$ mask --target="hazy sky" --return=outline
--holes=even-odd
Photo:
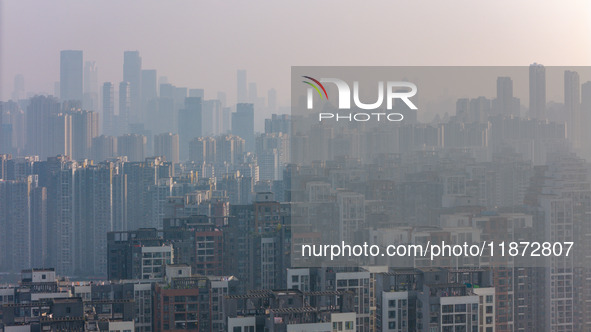
[[[236,69],[248,69],[248,82],[257,82],[259,94],[264,96],[269,88],[276,87],[283,105],[289,100],[290,65],[527,65],[535,61],[547,65],[591,65],[591,1],[493,1],[411,0],[360,1],[329,0],[215,1],[137,0],[65,1],[0,0],[2,4],[0,27],[0,94],[4,101],[12,93],[14,75],[23,73],[27,91],[53,93],[53,82],[59,81],[59,51],[65,49],[82,49],[85,61],[95,60],[99,69],[99,85],[106,81],[122,81],[123,50],[139,50],[143,59],[143,69],[158,69],[158,76],[166,76],[174,85],[206,89],[206,98],[213,98],[218,90],[228,91],[228,101],[234,101],[236,93]]]

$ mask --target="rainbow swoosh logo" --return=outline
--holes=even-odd
[[[321,98],[326,97],[326,100],[328,100],[328,96],[326,91],[323,85],[317,80],[311,77],[307,76],[301,76],[303,77],[315,83],[315,84],[312,83],[308,81],[301,81],[304,83],[309,85],[315,89],[317,91]],[[321,88],[324,93],[324,97],[322,94],[320,90]]]

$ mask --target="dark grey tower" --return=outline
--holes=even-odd
[[[141,58],[138,51],[124,51],[123,81],[129,82],[130,96],[130,113],[129,122],[135,122],[139,120],[141,116],[141,66]]]
[[[83,98],[83,52],[76,50],[65,50],[60,52],[60,96],[61,100],[74,100],[82,102]]]
[[[530,116],[537,119],[541,120],[546,119],[546,82],[545,67],[540,64],[535,63],[529,66],[529,104]]]
[[[254,121],[254,105],[251,103],[238,103],[237,106],[237,111],[232,114],[232,132],[233,134],[242,138],[245,140],[245,148],[246,152],[254,152],[255,148]]]

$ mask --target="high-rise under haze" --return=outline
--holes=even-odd
[[[167,133],[161,133],[163,134],[156,135],[154,139],[154,151],[156,156],[164,156],[166,161],[174,163],[179,163],[179,137],[177,134]]]
[[[146,104],[157,97],[157,72],[154,68],[149,70],[141,70],[141,91],[142,107],[145,107]]]
[[[98,111],[98,69],[95,61],[86,61],[84,65],[83,90],[84,90],[83,101],[83,107],[87,110]]]
[[[60,52],[60,96],[61,100],[74,100],[82,102],[83,98],[83,52],[78,50],[65,50]]]
[[[247,75],[246,70],[238,70],[237,73],[237,102],[240,103],[247,102],[248,100],[247,87]]]
[[[512,115],[516,116],[519,115],[519,99],[514,97],[513,90],[513,80],[509,77],[497,77],[497,97],[494,103],[495,112],[499,114],[510,116]]]
[[[580,85],[579,74],[576,72],[568,70],[564,72],[564,94],[565,116],[567,123],[568,136],[570,137],[574,147],[577,148],[581,145],[581,131],[584,127],[581,126],[580,98]]]
[[[546,119],[546,75],[545,66],[535,63],[529,66],[529,104],[530,116],[537,119],[542,120]]]
[[[189,142],[194,138],[202,136],[203,103],[201,98],[195,97],[189,97],[185,99],[185,107],[179,111],[178,122],[180,145],[180,155],[183,160],[187,159],[189,154]]]
[[[232,132],[233,134],[242,138],[245,140],[245,148],[247,152],[254,152],[255,148],[254,118],[254,105],[251,103],[238,103],[237,106],[236,112],[232,114]]]
[[[113,135],[116,134],[115,125],[114,90],[114,85],[110,82],[104,82],[102,90],[102,109],[103,125],[102,132],[109,135]]]
[[[131,91],[130,82],[124,81],[120,82],[119,89],[119,111],[116,123],[118,132],[123,133],[128,133],[128,126],[130,122],[131,104]]]
[[[129,82],[130,98],[130,113],[129,121],[136,122],[140,120],[141,114],[141,74],[142,59],[140,56],[139,51],[124,51],[123,77],[123,81]]]

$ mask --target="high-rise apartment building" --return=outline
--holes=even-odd
[[[238,70],[237,73],[237,102],[240,103],[248,102],[247,83],[247,75],[246,70]]]
[[[73,110],[68,112],[71,117],[72,125],[72,158],[78,160],[91,158],[92,140],[99,135],[99,118],[98,113],[92,111],[78,110]]]
[[[129,127],[131,112],[131,85],[128,81],[124,81],[119,84],[119,102],[118,116],[116,122],[117,132],[124,134],[129,133]]]
[[[240,137],[245,140],[245,152],[254,152],[255,148],[254,116],[254,105],[250,103],[238,103],[236,112],[232,114],[232,133],[235,135]]]
[[[98,69],[95,61],[86,61],[84,65],[83,83],[84,83],[83,90],[84,88],[83,103],[83,109],[91,111],[99,111],[99,107],[98,100],[99,102],[98,85]]]
[[[102,126],[102,133],[109,135],[116,135],[117,131],[116,125],[115,108],[115,104],[114,85],[110,82],[104,82],[102,89],[102,117],[103,121]]]
[[[586,129],[581,124],[581,88],[579,80],[579,74],[576,72],[568,70],[564,72],[564,97],[565,115],[564,117],[567,123],[568,136],[571,142],[576,149],[580,148],[582,142],[581,138],[582,130]]]
[[[142,135],[136,134],[126,134],[117,138],[117,152],[119,156],[127,156],[127,160],[131,162],[139,162],[144,160],[145,156],[145,152],[147,141],[147,137]]]
[[[162,133],[154,137],[154,151],[156,156],[164,156],[166,161],[174,163],[179,163],[179,137],[177,134],[167,133]]]
[[[179,111],[178,118],[179,139],[180,145],[180,159],[184,160],[188,159],[189,151],[189,142],[194,138],[202,136],[203,106],[202,99],[197,97],[189,97],[185,99],[185,107]]]

